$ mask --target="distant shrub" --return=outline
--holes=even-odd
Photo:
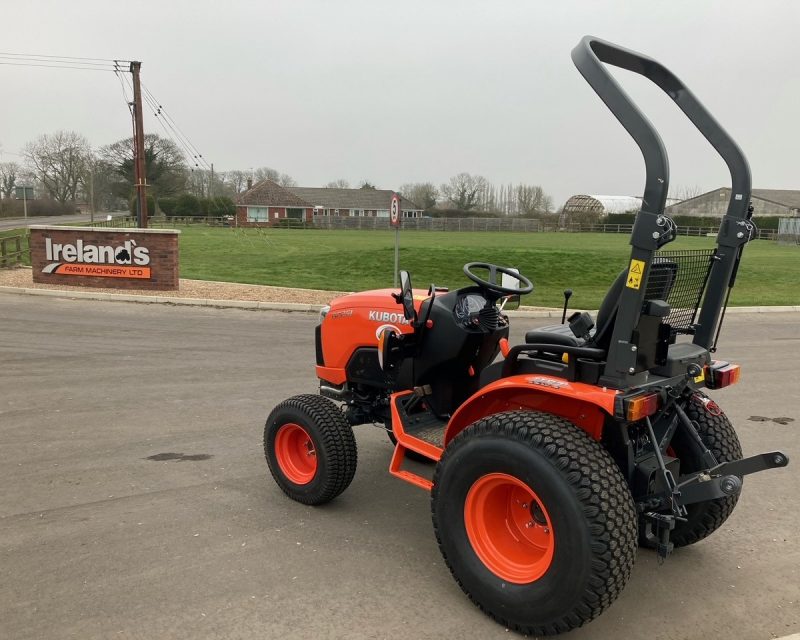
[[[203,216],[205,215],[202,209],[201,204],[199,199],[193,195],[189,194],[183,194],[177,197],[175,207],[173,211],[173,216],[180,217],[186,217]]]
[[[146,195],[147,202],[148,216],[152,216],[156,214],[156,201],[152,195]],[[129,210],[132,215],[135,216],[137,215],[137,199],[135,195],[129,202]]]
[[[175,214],[175,209],[177,205],[177,198],[173,197],[159,197],[157,203],[158,207],[165,216],[169,217],[173,217]]]

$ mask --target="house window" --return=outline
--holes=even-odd
[[[363,210],[359,209],[352,209],[351,211],[351,215],[358,217],[363,216],[364,214]]]
[[[286,214],[287,218],[294,219],[300,219],[300,220],[304,219],[305,215],[304,216],[305,210],[302,208],[286,208]]]
[[[340,212],[339,213],[339,209],[335,209],[334,215],[337,216],[339,216]]]
[[[390,217],[389,216],[389,210],[387,209],[385,210],[377,210],[377,217],[386,218]]]
[[[268,219],[268,209],[265,207],[247,207],[247,222],[266,222]]]

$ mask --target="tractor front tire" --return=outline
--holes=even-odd
[[[498,413],[475,423],[453,438],[436,468],[432,493],[432,518],[440,550],[456,581],[475,604],[498,622],[518,632],[537,636],[561,633],[580,626],[598,616],[618,597],[630,575],[637,549],[637,515],[629,489],[616,464],[603,447],[570,422],[552,415],[528,411]]]
[[[271,474],[282,491],[293,500],[310,505],[319,505],[330,501],[343,492],[350,484],[354,476],[357,463],[357,446],[352,429],[339,408],[328,399],[315,395],[299,395],[286,400],[275,407],[267,419],[264,432],[264,451]]]
[[[704,394],[697,392],[691,399],[685,409],[688,416],[696,425],[698,434],[705,445],[712,452],[718,463],[733,461],[743,458],[741,446],[733,426],[725,414]],[[708,536],[718,529],[732,513],[737,503],[739,494],[695,504],[687,505],[687,521],[678,521],[671,535],[670,539],[676,547],[688,546],[697,542]],[[679,429],[671,443],[672,451],[680,460],[681,475],[697,472],[706,468],[701,453],[688,437]]]

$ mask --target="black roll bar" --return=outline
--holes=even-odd
[[[655,251],[663,244],[662,238],[671,239],[663,216],[669,185],[669,163],[662,140],[652,124],[609,72],[606,65],[615,66],[641,75],[652,81],[669,96],[725,161],[731,174],[732,190],[727,212],[723,217],[718,236],[716,259],[712,265],[693,341],[706,349],[710,348],[724,302],[726,287],[730,289],[743,245],[749,240],[748,219],[751,191],[751,178],[749,166],[740,148],[690,90],[666,67],[649,57],[591,36],[585,36],[572,51],[572,59],[581,74],[639,146],[646,165],[646,179],[642,209],[638,212],[631,237],[631,270],[636,266],[639,277],[633,278],[622,291],[601,384],[618,387],[624,386],[635,372],[637,345],[632,342],[643,304],[647,280]]]
[[[637,143],[643,155],[646,167],[646,180],[643,209],[661,215],[664,209],[669,185],[669,167],[666,151],[659,135],[651,123],[605,67],[603,63],[631,71],[649,79],[669,96],[725,161],[731,174],[732,190],[727,216],[746,219],[751,189],[751,174],[746,158],[736,143],[689,89],[668,69],[652,58],[592,36],[585,36],[572,51],[572,60],[581,74]]]

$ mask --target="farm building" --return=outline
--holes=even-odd
[[[326,188],[287,187],[288,191],[312,204],[315,216],[354,217],[389,217],[389,212],[393,190]],[[414,203],[401,196],[400,202],[401,216],[407,218],[416,218],[422,216],[423,210]]]
[[[563,213],[570,217],[576,214],[596,214],[600,216],[612,213],[621,213],[637,211],[641,208],[642,198],[638,197],[628,196],[584,195],[574,195],[568,199],[563,208]]]
[[[751,197],[755,216],[779,216],[792,217],[800,215],[800,190],[753,189]],[[731,188],[723,187],[670,206],[666,209],[665,213],[670,216],[685,215],[705,217],[721,217],[726,211],[731,195]]]
[[[312,223],[315,217],[388,217],[392,194],[392,190],[283,187],[271,180],[265,179],[254,185],[236,199],[236,210],[237,226],[263,226],[272,225],[284,219],[294,219]],[[410,201],[401,197],[401,216],[409,218],[422,217],[422,209]]]

